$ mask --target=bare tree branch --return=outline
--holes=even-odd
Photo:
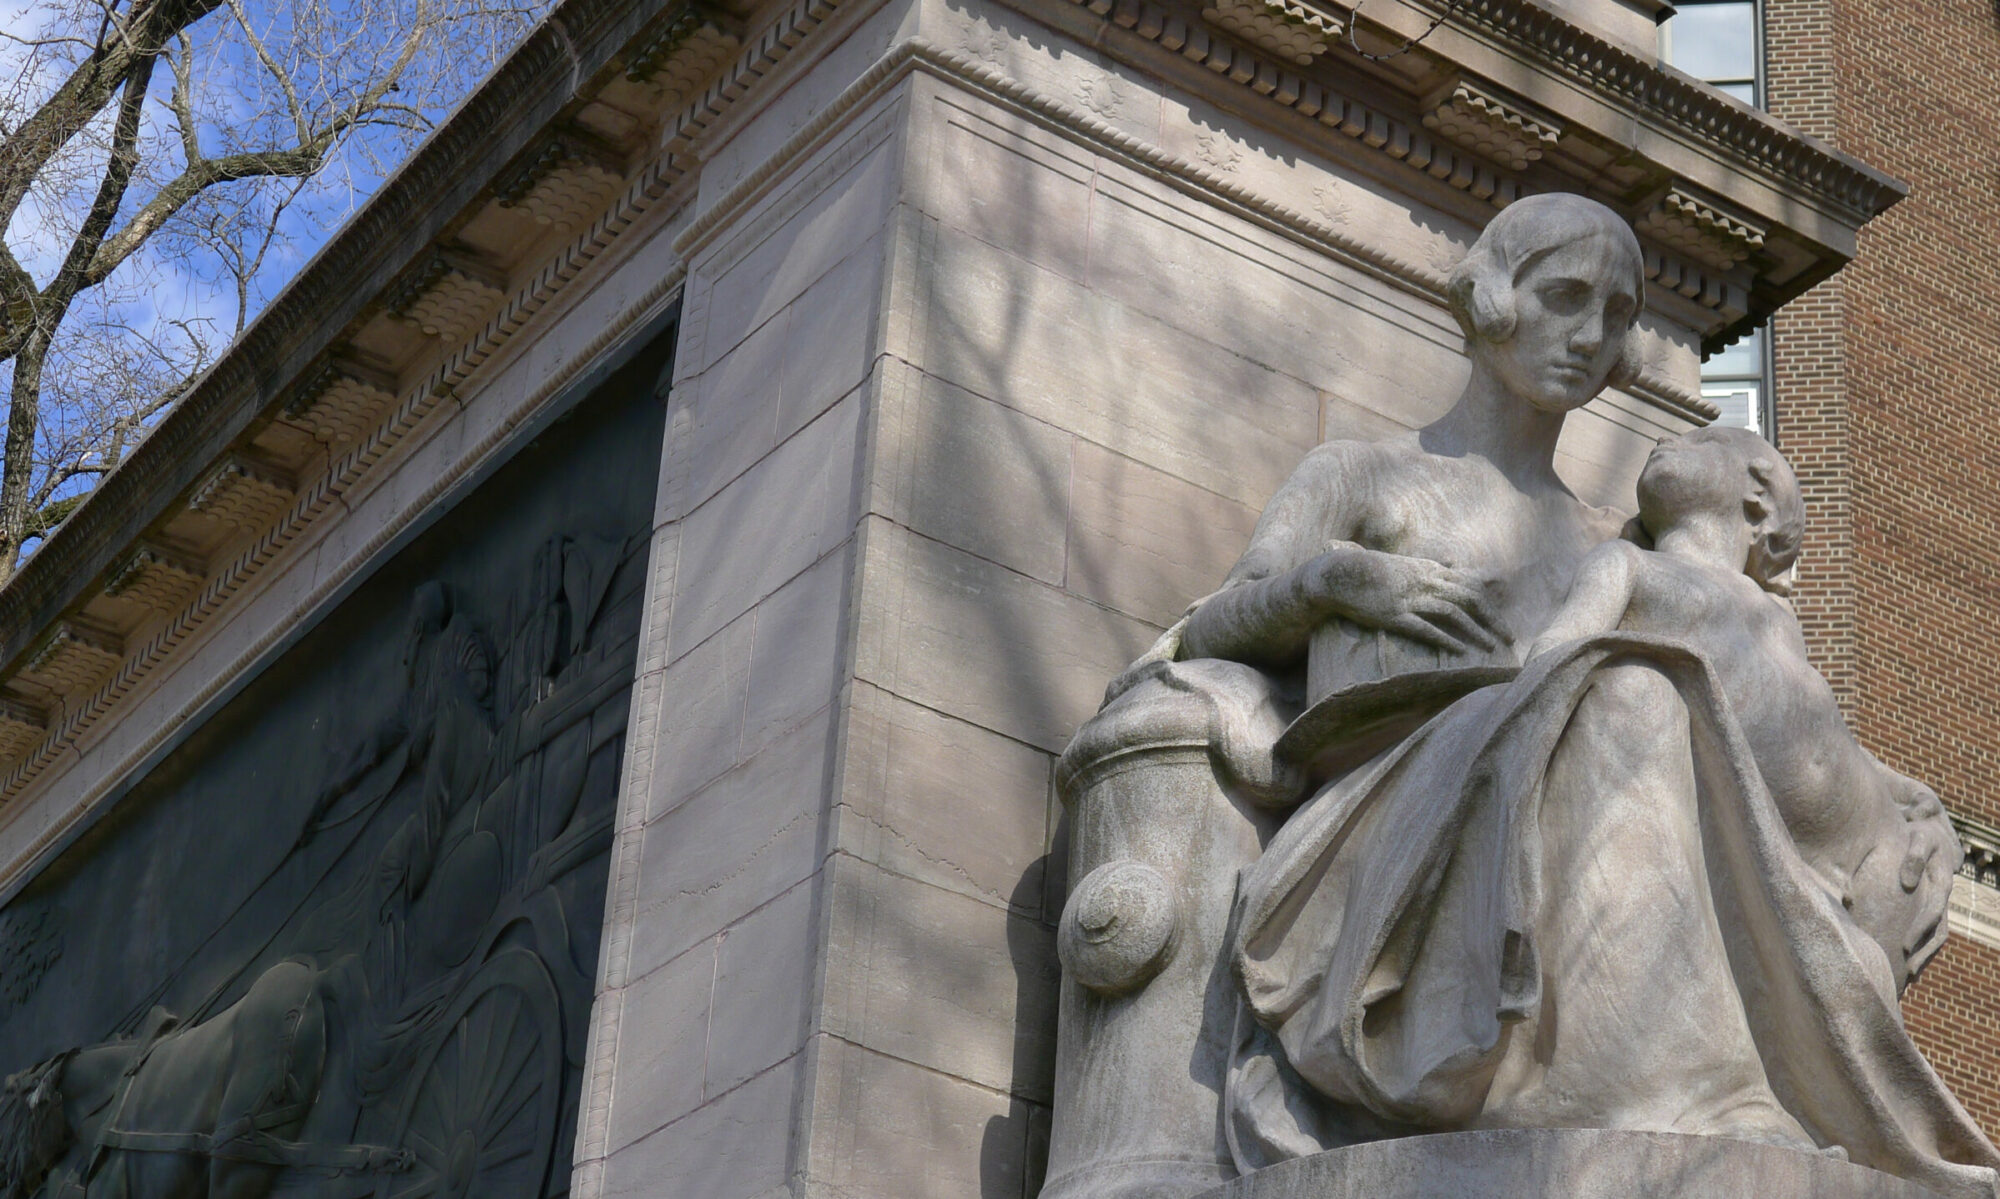
[[[0,449],[0,583],[10,575],[23,545],[50,532],[89,489],[130,451],[201,375],[224,335],[240,333],[282,269],[351,209],[359,188],[380,177],[511,43],[549,0],[30,0],[42,5],[43,28],[20,27],[0,37],[0,362],[12,362],[0,388],[7,410],[4,449]]]

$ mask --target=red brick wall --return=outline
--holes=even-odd
[[[1766,0],[1767,94],[1773,112],[1911,184],[1911,197],[1865,229],[1855,264],[1780,315],[1773,330],[1777,441],[1800,470],[1812,524],[1799,575],[1799,608],[1808,638],[1860,738],[1889,763],[1934,785],[1952,809],[2000,824],[2000,394],[2000,132],[2000,15],[1993,0]],[[2000,1133],[2000,954],[1957,938],[1904,999],[1909,1024],[1947,1081],[1991,1132]]]

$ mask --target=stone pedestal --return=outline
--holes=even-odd
[[[1591,1129],[1457,1132],[1375,1142],[1283,1162],[1205,1192],[1199,1199],[1550,1199],[1939,1199],[1936,1191],[1828,1156],[1728,1138]]]
[[[1055,1127],[1044,1199],[1165,1199],[1199,1193],[1234,1175],[1218,1112],[1230,1050],[1226,1014],[1235,1004],[1234,982],[1223,962],[1237,870],[1256,856],[1277,820],[1258,806],[1296,797],[1297,780],[1231,753],[1236,744],[1264,742],[1283,722],[1244,667],[1209,661],[1168,667],[1121,695],[1081,730],[1058,764],[1057,781],[1071,818],[1071,890],[1056,933],[1064,969],[1054,1095]],[[1219,695],[1189,690],[1175,672],[1203,671],[1203,685],[1238,683]],[[1262,724],[1262,737],[1243,733]]]

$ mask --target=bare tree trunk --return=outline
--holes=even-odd
[[[0,77],[19,75],[0,95],[0,363],[13,359],[4,451],[0,451],[0,585],[14,575],[22,548],[49,534],[179,396],[209,359],[206,312],[129,316],[123,305],[145,305],[147,272],[175,273],[190,238],[235,277],[235,332],[241,332],[285,212],[354,136],[369,154],[413,143],[483,67],[497,57],[547,0],[32,0],[54,24],[37,36],[0,38]],[[75,227],[60,266],[40,284],[45,240]],[[381,36],[349,43],[340,30],[380,25]],[[151,95],[156,67],[166,61],[172,85]],[[141,251],[162,233],[168,236],[166,255],[150,257]],[[141,120],[149,101],[160,119]],[[32,211],[32,230],[14,218]],[[283,180],[298,182],[272,200]]]
[[[43,368],[49,346],[48,323],[38,320],[15,355],[4,452],[0,459],[0,584],[13,575],[27,525],[33,476],[35,443],[41,417],[40,404]]]

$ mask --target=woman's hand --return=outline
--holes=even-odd
[[[1299,568],[1301,585],[1333,615],[1402,636],[1449,653],[1464,654],[1494,651],[1509,641],[1479,579],[1435,561],[1345,545],[1318,556]]]

